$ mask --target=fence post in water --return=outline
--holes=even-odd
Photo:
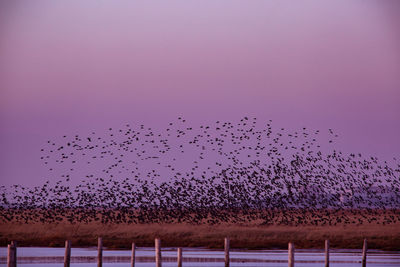
[[[329,240],[325,240],[325,267],[329,267],[329,253],[330,247]]]
[[[16,267],[17,265],[17,242],[15,241],[11,241],[11,246],[13,246],[14,259],[14,263],[13,267]]]
[[[15,267],[16,265],[15,255],[14,250],[16,249],[14,245],[13,244],[9,244],[7,250],[8,248],[7,253],[7,267]]]
[[[182,267],[182,248],[179,247],[177,250],[177,265],[178,267]]]
[[[161,249],[161,242],[159,238],[156,238],[155,241],[155,251],[156,263],[156,267],[160,267],[162,266]]]
[[[102,238],[100,237],[98,237],[98,255],[97,259],[98,263],[97,265],[98,267],[102,267],[102,259],[103,245]]]
[[[363,245],[362,256],[362,267],[366,267],[366,263],[367,249],[367,239],[364,239]]]
[[[225,258],[225,267],[229,267],[230,262],[229,255],[230,244],[230,240],[227,236],[224,241]]]
[[[131,258],[131,267],[135,267],[135,255],[136,247],[135,243],[132,243],[132,247]]]
[[[294,244],[290,242],[288,245],[288,267],[294,267]]]
[[[65,250],[64,263],[64,267],[70,267],[71,248],[71,242],[68,240],[66,240],[65,243]]]

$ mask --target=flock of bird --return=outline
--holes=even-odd
[[[41,159],[51,174],[63,179],[55,183],[47,182],[41,186],[31,188],[16,184],[10,188],[1,187],[0,210],[0,221],[56,223],[66,221],[72,223],[97,221],[106,223],[251,223],[281,225],[326,225],[376,223],[387,224],[400,222],[400,166],[394,157],[392,164],[374,157],[365,157],[360,154],[346,154],[329,148],[337,136],[330,128],[325,135],[318,130],[312,132],[306,128],[292,132],[282,128],[274,129],[271,121],[260,127],[256,119],[245,117],[236,123],[218,121],[211,126],[203,125],[189,127],[183,117],[168,124],[166,129],[156,130],[140,125],[134,127],[127,125],[122,129],[110,129],[100,135],[93,132],[87,135],[62,136],[56,141],[49,141],[41,151]],[[327,149],[322,145],[321,138],[327,138]]]

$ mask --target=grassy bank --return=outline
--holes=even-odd
[[[297,248],[322,248],[325,239],[330,239],[332,248],[361,248],[363,238],[368,238],[368,247],[372,249],[395,250],[400,250],[400,223],[385,225],[380,224],[327,226],[271,226],[233,225],[229,224],[217,225],[157,224],[143,224],[139,225],[117,224],[104,225],[99,223],[81,224],[72,225],[67,223],[53,224],[27,224],[1,223],[0,228],[0,242],[3,247],[12,240],[17,240],[20,246],[63,246],[66,239],[71,240],[74,247],[95,246],[99,235],[103,237],[104,246],[111,248],[129,248],[132,241],[139,246],[153,246],[155,237],[161,237],[163,246],[178,246],[222,248],[223,244],[223,238],[228,235],[231,239],[231,247],[236,248],[286,248],[289,241],[295,242]]]

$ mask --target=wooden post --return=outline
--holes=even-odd
[[[182,267],[182,248],[178,248],[177,251],[177,265],[178,267]]]
[[[329,240],[325,240],[325,267],[329,267],[329,255],[330,245]]]
[[[65,250],[64,263],[64,267],[70,267],[71,248],[71,242],[68,240],[66,240],[65,243]]]
[[[98,239],[98,256],[97,258],[98,262],[97,266],[100,267],[102,267],[102,260],[103,244],[102,239],[100,236]]]
[[[288,267],[294,267],[294,248],[295,250],[294,244],[290,242],[288,246]]]
[[[11,246],[13,246],[14,258],[14,263],[13,267],[16,267],[17,265],[17,242],[15,241],[11,241]]]
[[[367,239],[364,239],[363,245],[362,256],[362,267],[366,267],[366,263],[367,249]]]
[[[136,247],[135,243],[132,243],[132,247],[131,260],[131,267],[135,267],[135,255]]]
[[[156,238],[155,241],[155,251],[156,263],[156,267],[160,267],[162,266],[161,249],[161,242],[159,238]]]
[[[225,267],[229,267],[230,262],[229,255],[230,244],[230,240],[227,236],[224,241],[224,245],[225,257]]]
[[[16,249],[14,245],[13,244],[9,244],[7,250],[7,267],[14,267],[16,266],[15,255],[14,250]]]

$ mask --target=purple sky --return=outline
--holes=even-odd
[[[365,153],[386,158],[400,155],[400,4],[398,0],[377,1],[346,0],[332,1],[244,1],[227,0],[215,1],[65,1],[0,1],[0,182],[3,186],[18,183],[33,185],[48,179],[47,170],[39,160],[41,148],[47,140],[66,134],[86,133],[92,130],[100,132],[110,127],[121,127],[127,123],[144,123],[150,126],[164,126],[181,115],[194,124],[219,120],[237,120],[244,116],[256,116],[260,122],[273,119],[276,125],[291,128],[304,126],[322,130],[332,128],[341,135],[336,145],[339,150]]]

